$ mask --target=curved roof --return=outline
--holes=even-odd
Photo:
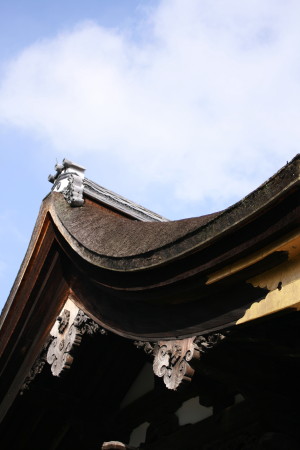
[[[45,285],[43,270],[49,273],[57,267],[58,278],[51,287],[64,286],[67,291],[75,293],[81,306],[102,324],[122,335],[131,336],[184,336],[224,327],[240,319],[249,305],[265,297],[267,289],[249,284],[247,280],[257,274],[270,269],[287,260],[289,256],[286,250],[276,250],[272,243],[299,228],[299,204],[300,154],[257,189],[236,204],[221,212],[196,218],[162,222],[146,222],[135,220],[128,214],[104,203],[90,194],[86,195],[83,206],[73,207],[68,204],[62,193],[52,192],[44,201],[29,248],[1,317],[1,322],[32,300],[36,294]],[[260,250],[271,244],[271,250],[267,252]],[[55,301],[62,302],[60,293]],[[254,259],[255,252],[259,252],[259,257]],[[232,271],[233,263],[238,267]]]
[[[52,193],[53,198],[52,201],[56,216],[64,228],[64,234],[68,239],[76,241],[81,248],[89,251],[93,254],[103,258],[120,260],[124,259],[145,257],[163,249],[178,244],[180,241],[188,239],[191,235],[196,233],[221,213],[215,213],[195,218],[164,222],[145,222],[135,221],[119,216],[110,214],[107,210],[87,199],[82,207],[77,208],[73,208],[65,201],[63,196],[59,193]]]
[[[28,250],[0,319],[0,371],[2,375],[0,393],[4,400],[2,414],[6,413],[46,341],[53,324],[70,296],[77,306],[106,329],[128,338],[155,341],[203,335],[216,330],[223,330],[237,324],[248,312],[247,321],[275,313],[281,314],[283,309],[294,309],[299,297],[289,279],[290,275],[299,276],[295,262],[299,262],[300,247],[299,228],[300,211],[299,204],[300,154],[294,159],[252,193],[231,207],[221,212],[206,216],[170,222],[112,193],[108,195],[96,186],[87,185],[83,192],[85,203],[81,206],[73,207],[68,204],[62,193],[53,192],[44,200]],[[276,274],[270,285],[264,277],[271,272]],[[253,305],[261,306],[260,311],[250,314]],[[289,271],[283,280],[282,275],[289,263]],[[258,283],[256,277],[262,274],[264,278]]]
[[[47,199],[48,207],[56,225],[65,239],[78,254],[86,260],[99,267],[121,271],[130,271],[153,267],[194,252],[242,226],[267,210],[284,196],[286,191],[297,185],[299,181],[299,163],[300,159],[299,154],[287,165],[257,189],[239,202],[223,211],[199,217],[174,221],[158,222],[143,222],[129,219],[113,213],[106,207],[86,197],[83,207],[71,207],[65,200],[62,194],[53,192]]]

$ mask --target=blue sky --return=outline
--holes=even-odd
[[[51,188],[47,178],[55,163],[65,157],[85,166],[87,177],[171,219],[200,215],[229,206],[254,189],[299,152],[300,132],[299,122],[300,96],[300,3],[295,0],[183,0],[84,0],[0,0],[0,163],[2,178],[0,222],[0,308],[6,299],[26,250],[42,199]]]

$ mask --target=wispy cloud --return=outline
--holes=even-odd
[[[171,185],[175,196],[183,201],[198,201],[208,199],[217,206],[228,199],[245,194],[297,152],[300,135],[299,119],[300,107],[300,30],[299,25],[300,3],[292,0],[238,1],[162,0],[144,19],[144,31],[140,25],[138,41],[126,30],[106,29],[92,22],[86,22],[49,40],[34,43],[8,64],[0,89],[0,122],[23,128],[48,141],[53,150],[59,149],[82,159],[85,152],[94,153],[95,163],[104,157],[123,161],[125,171],[139,173],[141,186],[152,180]]]

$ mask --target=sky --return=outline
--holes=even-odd
[[[299,152],[300,132],[300,2],[296,0],[87,0],[0,0],[0,166],[2,179],[0,221],[0,309],[5,302],[27,248],[42,200],[52,187],[47,180],[48,174],[54,172],[54,165],[65,157],[85,167],[88,178],[170,219],[198,216],[222,209],[234,203],[256,188]]]

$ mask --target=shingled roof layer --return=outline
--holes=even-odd
[[[285,191],[298,187],[300,155],[297,155],[293,160],[257,189],[236,204],[223,211],[195,218],[164,222],[143,222],[130,220],[110,213],[107,209],[88,199],[82,207],[74,208],[68,205],[60,193],[52,193],[48,198],[50,211],[55,223],[64,237],[71,246],[80,256],[96,265],[117,270],[133,270],[160,264],[169,260],[194,251],[200,247],[208,245],[214,240],[240,226],[267,209],[284,195]]]

